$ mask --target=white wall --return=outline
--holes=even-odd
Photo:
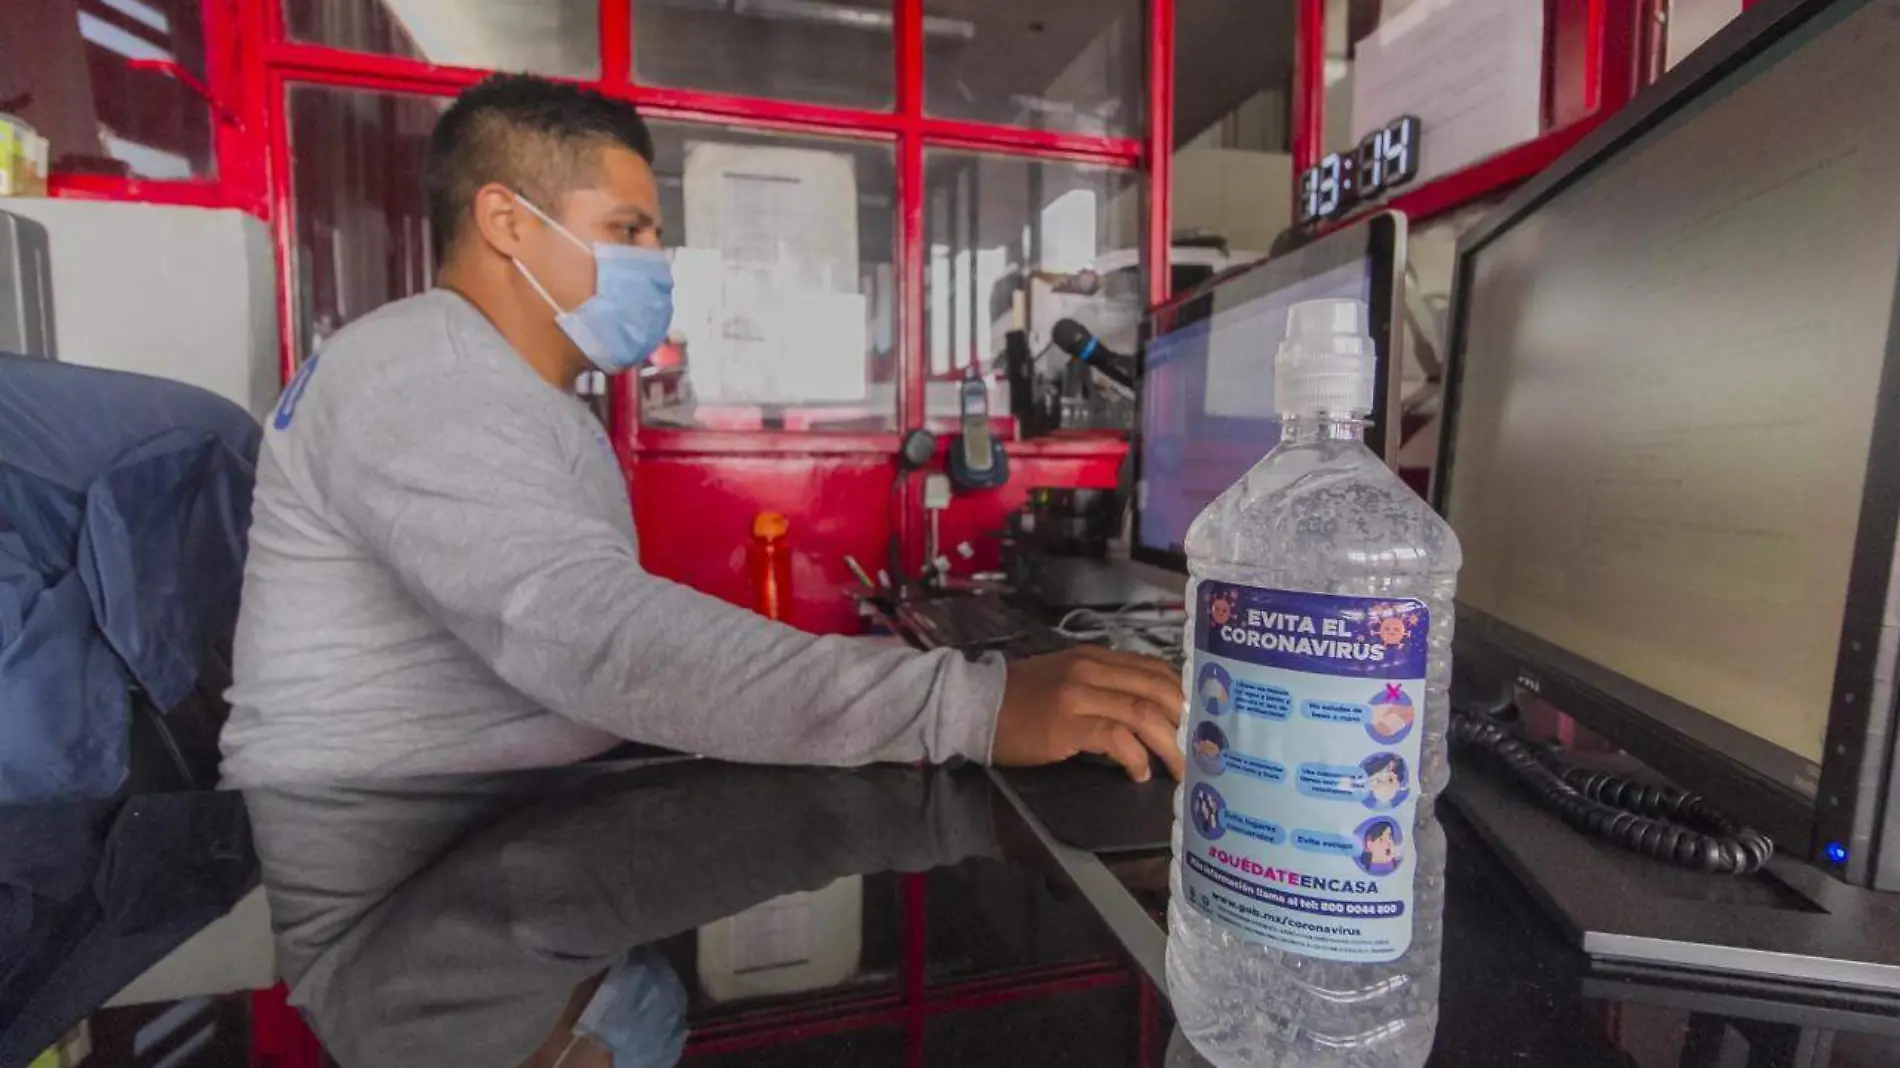
[[[1190,146],[1174,157],[1172,219],[1175,230],[1202,228],[1222,234],[1233,249],[1266,253],[1273,241],[1291,222],[1293,180],[1291,156],[1286,154]]]
[[[1173,168],[1172,226],[1174,230],[1205,229],[1224,236],[1233,250],[1266,253],[1275,237],[1291,223],[1293,176],[1290,155],[1191,145],[1175,153]],[[1140,186],[1117,195],[1111,207],[1124,233],[1142,233]]]
[[[9,211],[38,221],[48,229],[59,357],[63,362],[142,373],[187,382],[223,396],[262,418],[273,405],[279,386],[275,273],[269,231],[262,221],[239,211],[81,200],[11,198],[0,202]]]

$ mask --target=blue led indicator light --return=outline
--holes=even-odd
[[[1824,853],[1829,861],[1837,865],[1843,864],[1847,861],[1849,853],[1846,847],[1838,842],[1830,842],[1824,848]]]

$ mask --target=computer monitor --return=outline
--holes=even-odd
[[[1130,555],[1141,563],[1184,574],[1184,542],[1189,525],[1203,508],[1262,458],[1279,441],[1279,417],[1274,402],[1274,360],[1290,307],[1307,299],[1352,298],[1367,302],[1380,375],[1366,437],[1373,450],[1388,459],[1396,454],[1399,423],[1394,328],[1405,257],[1406,222],[1402,215],[1386,212],[1329,235],[1302,248],[1221,277],[1156,309],[1143,323],[1138,428],[1134,443],[1134,531]]]
[[[1900,522],[1900,157],[1892,106],[1900,97],[1900,3],[1764,0],[1464,236],[1458,252],[1441,466],[1433,495],[1464,545],[1457,629],[1461,665],[1489,664],[1658,770],[1776,838],[1780,847],[1858,886],[1900,890],[1900,770],[1895,761],[1896,527]]]

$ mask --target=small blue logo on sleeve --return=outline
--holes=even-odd
[[[314,354],[302,364],[289,386],[284,391],[275,409],[272,421],[274,428],[280,431],[287,429],[293,421],[296,409],[306,388],[317,367],[321,354]]]

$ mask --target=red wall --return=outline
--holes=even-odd
[[[791,624],[823,633],[853,633],[863,629],[847,590],[857,584],[843,559],[849,554],[874,575],[884,564],[891,525],[901,512],[891,503],[895,445],[857,439],[805,440],[801,452],[763,451],[741,440],[728,449],[682,449],[647,441],[625,451],[644,566],[650,571],[743,606],[752,603],[746,560],[753,517],[760,511],[777,511],[789,517],[793,567]],[[1001,529],[1006,515],[1023,504],[1032,488],[1046,486],[1113,488],[1125,443],[1098,438],[1010,443],[1011,481],[1001,489],[957,496],[941,521],[943,547],[958,575],[997,566],[997,543],[986,535]],[[953,551],[960,541],[969,541],[977,555],[967,562]]]

